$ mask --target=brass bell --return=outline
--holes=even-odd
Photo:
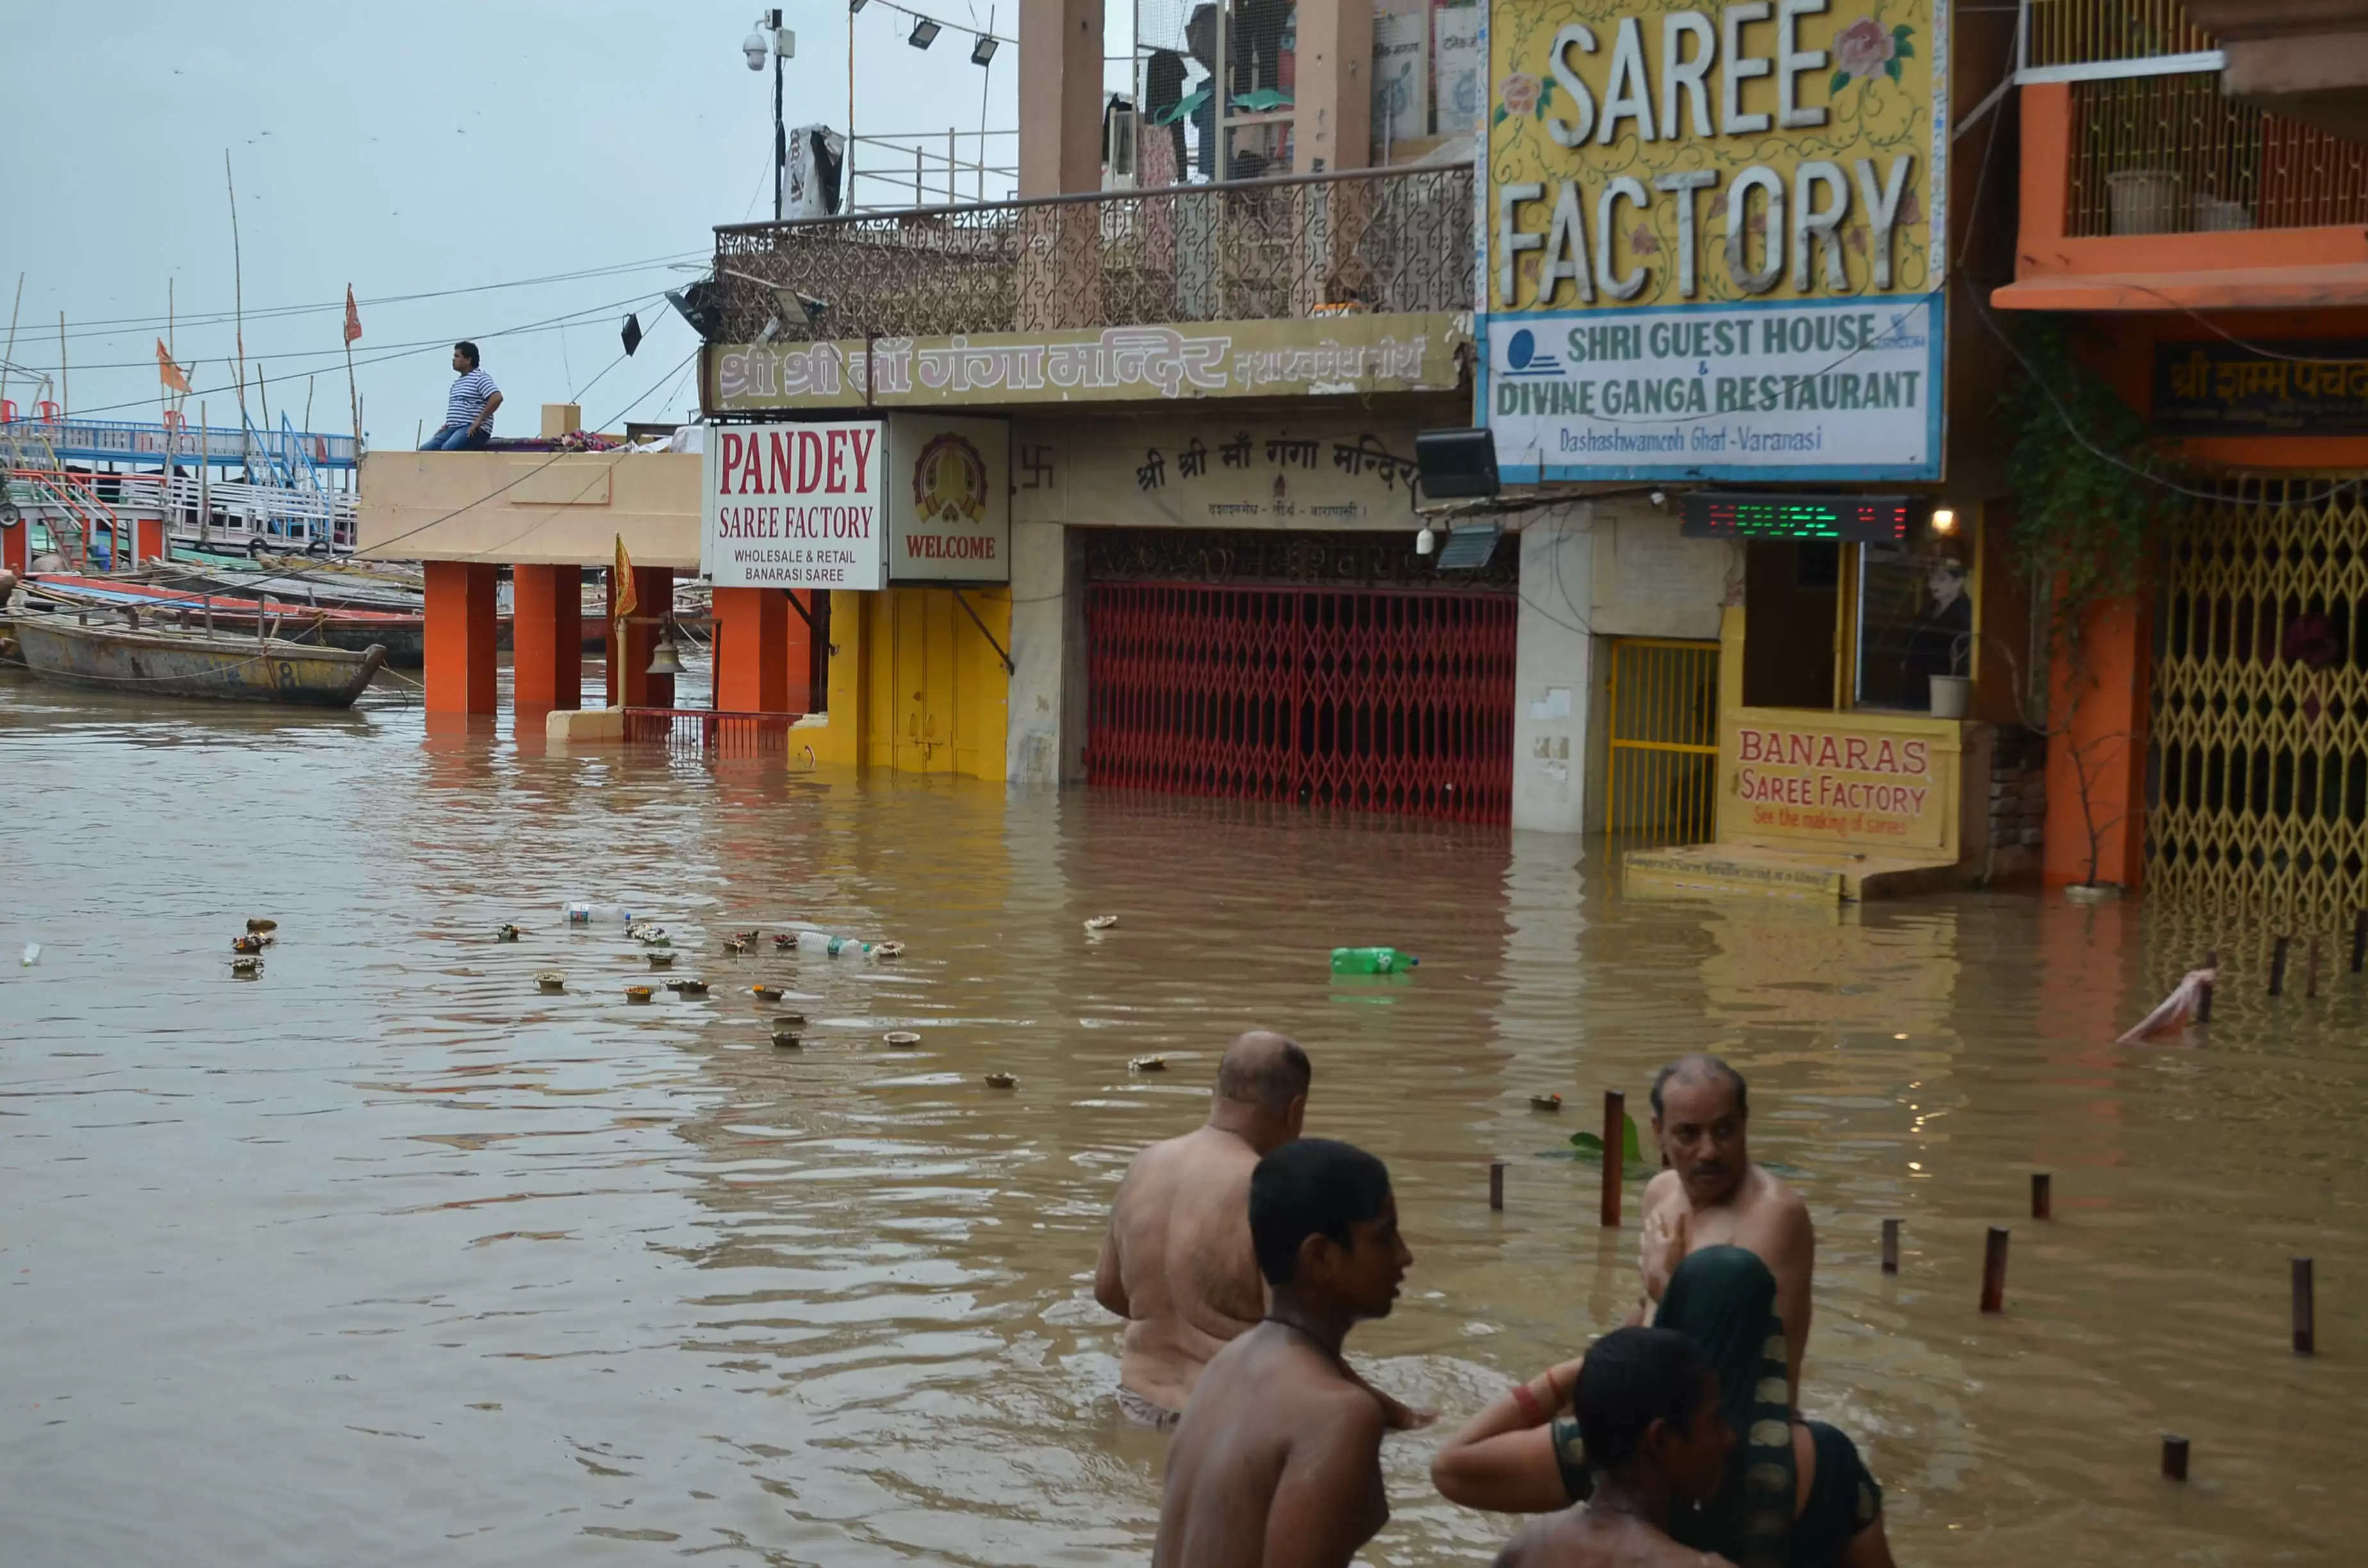
[[[674,676],[683,673],[683,666],[671,637],[670,629],[662,630],[646,673],[649,676]]]

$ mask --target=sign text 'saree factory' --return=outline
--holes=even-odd
[[[1715,7],[1668,0],[1492,0],[1489,16],[1490,106],[1485,152],[1478,419],[1495,434],[1500,472],[1508,482],[1626,479],[1908,480],[1939,478],[1941,460],[1947,167],[1947,9],[1930,0],[1742,0]]]

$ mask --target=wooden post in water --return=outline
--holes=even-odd
[[[1985,1313],[2001,1312],[2003,1309],[2003,1293],[2006,1276],[2009,1231],[2001,1227],[1991,1227],[1987,1229],[1981,1290],[1980,1311]]]
[[[2209,1024],[2212,1020],[2214,986],[2214,982],[2206,982],[2201,986],[2199,1002],[2195,1017],[2195,1022]],[[2216,949],[2207,951],[2205,968],[2216,974],[2219,957]]]
[[[2161,1473],[2167,1479],[2182,1482],[2188,1479],[2190,1440],[2184,1437],[2167,1433],[2162,1436]]]
[[[2297,1256],[2291,1260],[2293,1332],[2293,1346],[2295,1353],[2301,1355],[2315,1355],[2315,1296],[2314,1262],[2312,1258]]]
[[[1602,1119],[1603,1157],[1600,1222],[1603,1228],[1620,1229],[1622,1221],[1622,1181],[1623,1173],[1625,1136],[1624,1093],[1618,1091],[1604,1091]]]
[[[2044,1221],[2052,1220],[2052,1178],[2049,1173],[2032,1173],[2031,1179],[2031,1211],[2032,1219]]]
[[[2291,940],[2290,936],[2280,936],[2275,938],[2271,970],[2267,994],[2274,998],[2282,994]]]
[[[1489,1171],[1489,1206],[1492,1210],[1502,1210],[1504,1207],[1504,1189],[1507,1162],[1501,1159],[1491,1161]]]
[[[1886,1219],[1882,1223],[1882,1243],[1881,1267],[1884,1274],[1896,1276],[1899,1271],[1899,1246],[1902,1222],[1896,1219]]]

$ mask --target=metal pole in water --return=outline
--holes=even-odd
[[[2212,1021],[2214,983],[2206,981],[2202,986],[2194,1021],[2207,1024]],[[2216,973],[2218,963],[2218,952],[2211,949],[2207,954],[2204,968]]]
[[[2297,1256],[2291,1260],[2291,1278],[2294,1351],[2300,1355],[2315,1355],[2315,1294],[2314,1262],[2312,1258]]]
[[[2048,1173],[2033,1173],[2031,1177],[2031,1210],[2032,1218],[2044,1221],[2052,1219],[2052,1178]]]
[[[2350,971],[2355,973],[2362,972],[2363,960],[2368,960],[2368,908],[2356,914],[2350,956]]]
[[[2182,1482],[2188,1479],[2190,1440],[2184,1437],[2171,1434],[2163,1434],[2160,1462],[2161,1473],[2167,1479]]]
[[[1899,1249],[1902,1221],[1897,1219],[1887,1219],[1882,1221],[1882,1272],[1886,1275],[1896,1275],[1899,1271]]]
[[[2279,936],[2275,940],[2271,970],[2267,994],[2274,998],[2282,994],[2291,938],[2287,936]]]
[[[2305,961],[2305,994],[2306,998],[2315,998],[2317,993],[2319,968],[2319,940],[2314,934],[2307,940]]]
[[[1618,1091],[1603,1092],[1602,1126],[1603,1154],[1600,1222],[1603,1228],[1620,1229],[1622,1219],[1622,1185],[1625,1138],[1624,1093]]]
[[[1504,1189],[1507,1162],[1501,1159],[1491,1161],[1489,1171],[1489,1206],[1492,1210],[1502,1210],[1504,1207]]]
[[[1991,1227],[1987,1229],[1981,1290],[1980,1311],[1985,1313],[2002,1312],[2009,1233],[2006,1228]]]

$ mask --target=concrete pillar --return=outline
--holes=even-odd
[[[554,439],[561,436],[580,430],[582,426],[581,405],[573,403],[545,403],[541,406],[541,437],[545,439]]]
[[[671,568],[632,568],[637,605],[620,643],[615,630],[616,586],[611,567],[607,617],[610,627],[606,660],[607,699],[609,706],[673,708],[675,681],[671,676],[652,676],[646,673],[658,638],[659,619],[670,608],[674,572]]]
[[[2089,880],[2092,830],[2096,846],[2096,880],[2136,890],[2142,875],[2146,740],[2148,716],[2151,635],[2150,596],[2106,602],[2091,610],[2074,653],[2059,645],[2050,660],[2050,735],[2047,756],[2047,802],[2043,868],[2045,883],[2058,885]]]
[[[783,593],[776,588],[719,587],[714,590],[714,635],[715,707],[722,710],[778,712],[792,710],[788,700],[788,626],[792,617]]]
[[[1593,507],[1582,502],[1532,515],[1519,536],[1520,598],[1517,632],[1511,827],[1516,829],[1578,835],[1589,827],[1585,783],[1590,699],[1593,685],[1591,638],[1583,610],[1593,599]]]
[[[1372,142],[1371,126],[1372,7],[1370,0],[1300,0],[1297,17],[1293,173],[1304,174],[1370,166]]]
[[[520,714],[581,706],[581,568],[575,565],[518,565],[513,568],[513,633],[514,709]]]
[[[496,566],[489,562],[431,561],[425,563],[425,708],[428,714],[492,714],[496,709]]]
[[[1082,545],[1063,524],[1049,522],[1014,522],[1011,538],[1011,653],[1015,667],[1009,682],[1006,777],[1011,783],[1049,786],[1081,780],[1086,696]]]
[[[1019,0],[1019,100],[1030,110],[1020,115],[1019,194],[1022,199],[1098,190],[1101,184],[1100,152],[1104,26],[1102,0]]]

